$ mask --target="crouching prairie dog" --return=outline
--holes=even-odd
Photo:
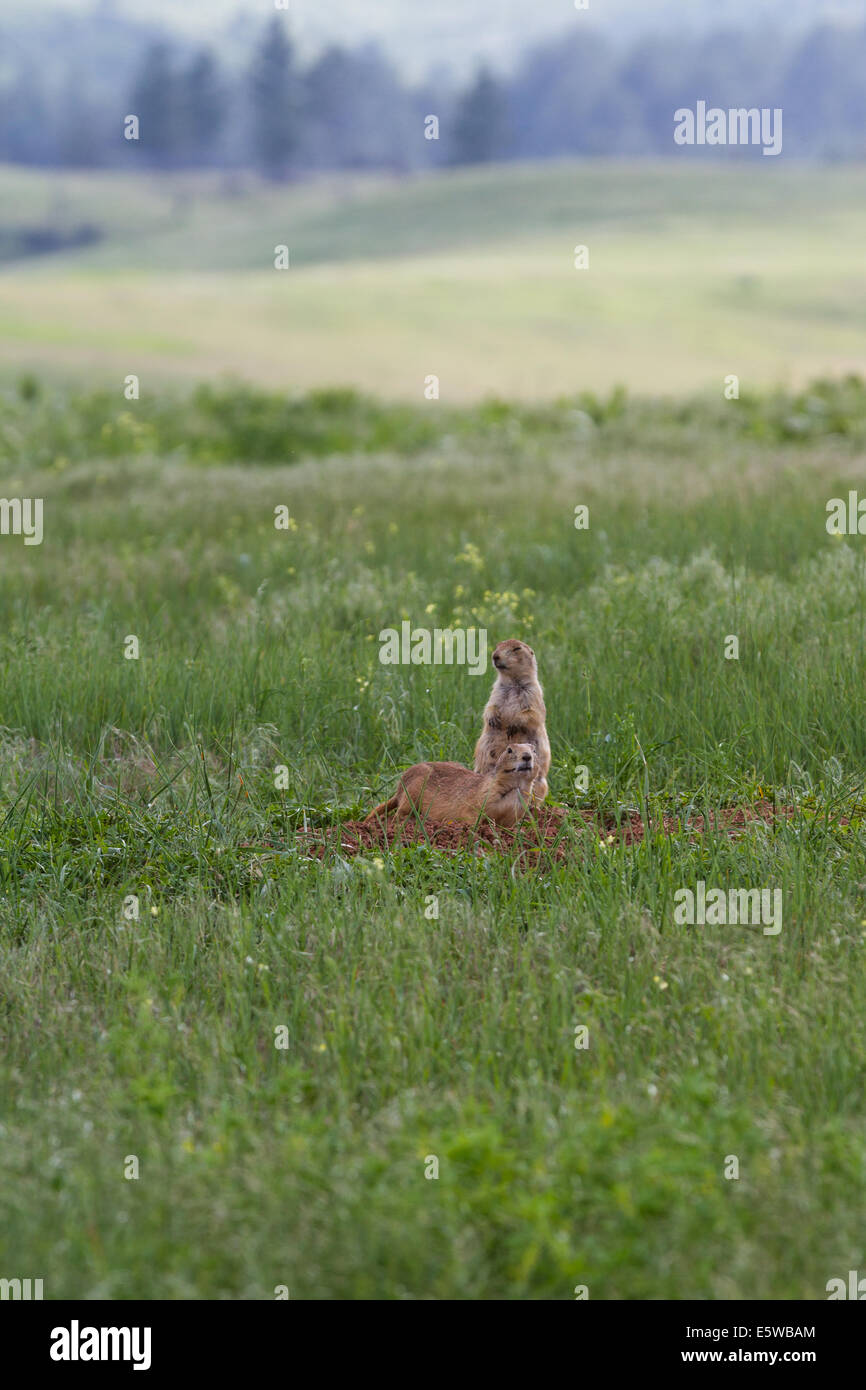
[[[476,773],[489,771],[496,763],[504,748],[518,740],[531,746],[535,756],[536,775],[532,790],[532,800],[539,804],[546,798],[548,790],[547,776],[551,759],[550,747],[546,729],[546,710],[538,677],[535,654],[529,646],[516,639],[508,639],[496,645],[491,658],[498,673],[483,715],[483,729],[475,748],[474,767]]]
[[[481,775],[457,763],[427,762],[413,766],[402,775],[397,791],[389,800],[380,804],[365,819],[365,825],[392,812],[401,820],[417,815],[424,819],[474,825],[480,820],[488,820],[505,828],[514,827],[527,811],[536,770],[533,749],[527,744],[515,743],[504,748],[492,770]]]

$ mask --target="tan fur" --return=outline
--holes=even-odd
[[[530,744],[535,755],[536,777],[532,790],[532,801],[539,804],[546,798],[548,790],[547,776],[551,759],[550,747],[546,729],[546,712],[542,689],[538,680],[536,658],[532,649],[518,639],[506,639],[495,648],[492,659],[498,673],[484,712],[483,729],[475,748],[474,767],[476,773],[490,771],[506,746],[516,740]]]
[[[514,827],[527,811],[536,770],[533,751],[529,744],[517,744],[505,746],[492,771],[482,774],[473,772],[459,764],[427,762],[413,766],[402,775],[397,792],[386,802],[381,803],[364,820],[366,825],[395,811],[398,821],[417,815],[424,819],[474,825],[480,820],[488,820],[507,828]]]

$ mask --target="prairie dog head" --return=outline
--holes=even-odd
[[[492,654],[492,662],[498,674],[499,679],[516,683],[526,683],[537,679],[537,666],[534,651],[526,644],[517,639],[506,639],[498,644]]]
[[[516,743],[508,745],[496,762],[494,769],[494,775],[511,774],[515,779],[533,773],[535,769],[535,755],[531,745],[524,743]]]

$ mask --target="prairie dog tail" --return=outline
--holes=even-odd
[[[386,817],[388,813],[396,810],[399,803],[399,794],[395,793],[391,798],[375,807],[363,821],[362,824],[366,825],[378,819]]]

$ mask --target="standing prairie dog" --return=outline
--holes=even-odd
[[[492,661],[498,673],[485,709],[483,728],[474,752],[474,768],[476,772],[489,771],[508,744],[516,740],[530,744],[535,755],[536,777],[532,790],[532,800],[539,804],[546,798],[548,790],[547,776],[551,759],[550,747],[545,725],[546,713],[542,689],[538,680],[535,654],[529,646],[516,639],[508,639],[498,644],[492,654]]]
[[[536,770],[533,749],[527,744],[507,745],[492,770],[482,775],[453,762],[427,762],[410,767],[402,776],[396,793],[386,802],[381,803],[363,820],[365,825],[392,812],[401,820],[417,814],[420,818],[474,825],[480,820],[490,820],[503,827],[512,829],[528,810]]]

